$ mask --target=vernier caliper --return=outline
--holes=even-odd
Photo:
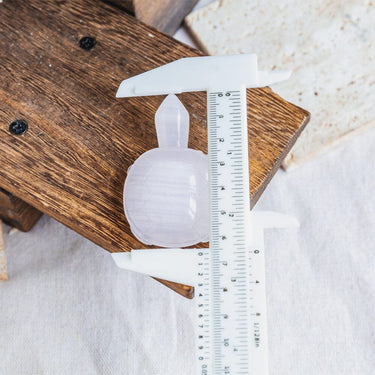
[[[258,71],[256,54],[184,58],[123,81],[117,93],[117,97],[147,96],[195,91],[207,91],[209,179],[210,240],[209,249],[165,249],[143,250],[111,254],[119,267],[195,287],[196,315],[196,350],[197,374],[204,375],[234,374],[266,375],[268,371],[264,257],[264,229],[294,227],[299,225],[295,219],[285,215],[272,212],[250,212],[248,140],[246,97],[246,88],[263,87],[287,79],[291,73],[280,71]]]

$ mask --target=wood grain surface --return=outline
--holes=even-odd
[[[110,0],[110,2],[119,6],[135,14],[136,18],[149,25],[154,27],[159,30],[172,36],[181,24],[185,17],[192,9],[197,2],[197,0]]]
[[[4,242],[3,231],[3,226],[1,220],[0,221],[0,281],[7,281],[8,279],[7,267],[6,262],[5,246]]]
[[[38,220],[41,217],[42,213],[25,202],[4,190],[0,188],[0,218],[3,222],[20,230],[26,232],[30,230]]]
[[[116,100],[115,95],[120,82],[124,79],[183,57],[202,54],[145,25],[112,6],[92,0],[70,0],[51,2],[36,0],[25,1],[14,0],[4,2],[0,7],[0,162],[0,186],[45,213],[49,215],[111,252],[127,251],[145,246],[133,237],[123,211],[122,192],[127,169],[143,152],[158,146],[153,117],[164,96],[144,97]],[[307,122],[309,116],[307,112],[281,99],[268,88],[248,90],[248,108],[250,163],[250,185],[252,204],[255,203]],[[191,115],[190,147],[207,152],[206,112],[206,93],[187,93],[179,96]],[[16,136],[9,132],[9,124],[16,119],[25,119],[30,127],[25,134]],[[85,36],[95,36],[97,43],[90,52],[79,47],[79,40]],[[191,296],[192,288],[173,284],[174,289],[187,296]],[[15,13],[21,22],[14,22]]]
[[[184,18],[189,12],[198,0],[184,0],[180,1],[162,0],[108,0],[107,2],[111,3],[124,9],[131,13],[136,14],[138,19],[166,33],[173,34],[182,22]],[[0,218],[6,223],[23,231],[30,231],[40,217],[41,213],[18,198],[4,191],[0,191]],[[10,203],[12,207],[6,206]]]

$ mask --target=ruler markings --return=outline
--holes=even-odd
[[[210,206],[210,251],[199,255],[199,282],[196,291],[198,307],[198,345],[198,375],[238,375],[243,374],[258,375],[262,373],[252,371],[255,367],[250,352],[254,353],[252,348],[262,346],[261,334],[259,330],[260,318],[263,314],[262,305],[257,304],[257,289],[252,288],[258,278],[263,281],[262,275],[254,276],[250,271],[258,258],[250,256],[247,246],[249,242],[249,199],[248,152],[246,114],[246,89],[240,90],[219,91],[208,93],[208,131]]]

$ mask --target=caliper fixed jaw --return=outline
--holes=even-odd
[[[258,67],[256,54],[242,54],[240,55],[189,57],[180,59],[130,78],[122,81],[116,95],[117,98],[128,97],[161,95],[166,94],[176,94],[184,92],[205,91],[219,91],[225,89],[233,89],[263,87],[286,80],[290,77],[292,71],[259,71]]]

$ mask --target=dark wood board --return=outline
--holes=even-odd
[[[137,18],[150,25],[166,33],[173,34],[194,5],[198,0],[184,0],[180,1],[162,0],[154,1],[156,0],[108,0],[107,2],[120,7],[129,12],[135,14],[134,6],[136,6],[137,12]],[[30,231],[40,217],[41,213],[18,198],[8,193],[5,194],[0,192],[0,218],[9,225],[13,226],[22,231]],[[10,203],[13,207],[8,207]]]
[[[36,0],[5,0],[0,7],[0,177],[0,186],[41,211],[49,215],[111,252],[127,251],[146,247],[132,236],[123,211],[122,192],[127,169],[142,153],[157,146],[154,122],[154,114],[164,97],[159,96],[116,100],[115,95],[120,82],[124,79],[183,57],[202,54],[145,25],[112,6],[92,0],[70,0],[51,2]],[[252,203],[255,203],[309,119],[307,112],[283,100],[269,88],[248,90],[248,110],[250,153],[250,184]],[[205,93],[187,93],[179,96],[191,114],[190,147],[206,151],[207,145]],[[30,126],[24,135],[15,136],[9,132],[9,124],[17,118],[25,119]],[[79,48],[79,39],[88,35],[95,37],[98,44],[90,51]],[[191,296],[192,288],[173,284],[173,288],[184,295]],[[15,13],[22,22],[14,22]]]
[[[140,20],[148,25],[152,26],[161,31],[170,35],[173,35],[183,21],[185,17],[192,9],[197,2],[197,0],[110,0],[110,2],[131,12]]]
[[[118,6],[131,13],[136,14],[138,19],[166,33],[173,34],[194,5],[198,0],[184,0],[180,1],[162,0],[106,0],[105,2]],[[6,223],[23,231],[30,231],[41,216],[40,212],[18,198],[4,191],[0,192],[0,218]],[[13,207],[8,207],[10,203]],[[135,6],[137,11],[135,13]]]
[[[135,11],[134,6],[134,0],[99,0],[105,2],[110,3],[121,8],[125,10],[131,14],[134,15]]]
[[[0,188],[0,220],[3,220],[3,222],[20,230],[26,232],[30,230],[38,220],[41,217],[42,213],[25,202],[4,190]]]

